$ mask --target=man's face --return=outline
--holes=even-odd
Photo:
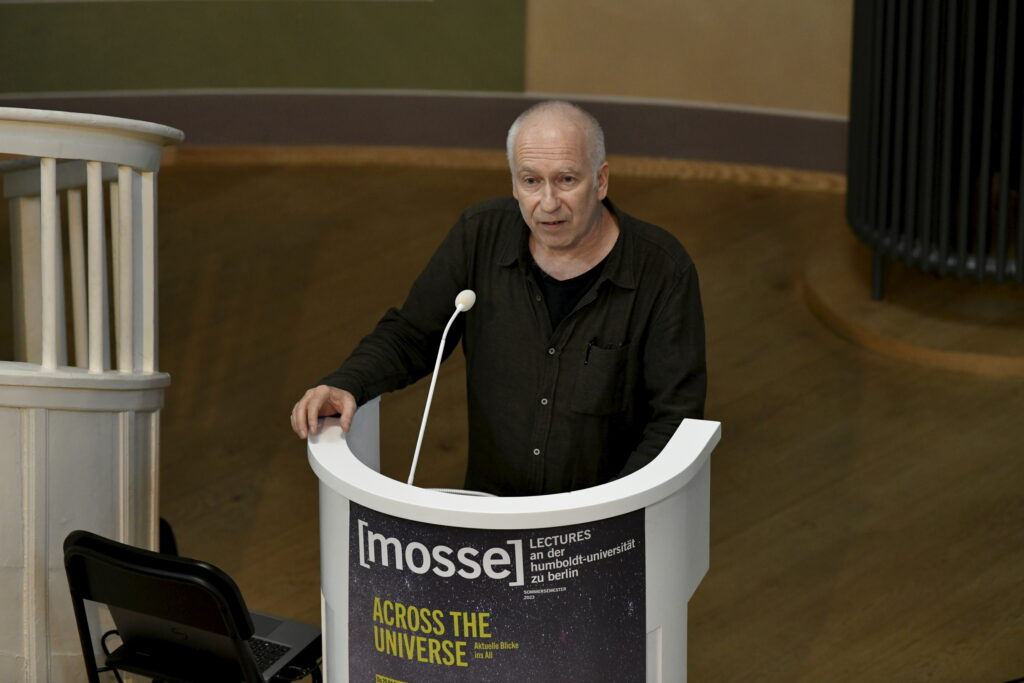
[[[580,127],[563,117],[547,116],[525,122],[514,143],[513,195],[518,201],[522,215],[537,245],[550,250],[572,250],[578,248],[601,224],[603,213],[601,202],[607,194],[608,180],[608,165],[604,162],[596,173],[587,156],[585,135]]]

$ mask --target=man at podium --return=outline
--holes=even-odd
[[[608,199],[609,177],[602,128],[593,116],[571,103],[547,100],[528,109],[513,122],[506,139],[514,197],[486,201],[466,209],[416,280],[401,308],[391,309],[341,366],[304,394],[291,411],[292,428],[302,439],[315,430],[318,416],[339,414],[346,432],[356,407],[382,393],[397,390],[429,374],[457,293],[468,288],[477,292],[476,307],[457,318],[446,341],[446,357],[461,338],[466,361],[469,444],[465,488],[502,495],[528,495],[562,492],[600,484],[638,470],[658,455],[683,418],[702,418],[706,387],[703,315],[695,267],[683,246],[667,231],[627,215]]]

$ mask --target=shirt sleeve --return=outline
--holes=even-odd
[[[352,353],[337,370],[321,379],[319,383],[343,389],[352,393],[359,405],[384,393],[397,390],[415,382],[431,372],[444,328],[454,310],[454,300],[457,294],[468,286],[467,228],[464,216],[448,234],[423,271],[414,282],[403,305],[388,310],[372,332],[363,338]],[[463,325],[461,315],[452,326],[446,341],[444,357],[450,355],[462,336]]]
[[[622,477],[638,470],[649,463],[661,452],[684,418],[703,419],[707,383],[706,368],[704,322],[696,268],[690,263],[677,279],[655,317],[643,346],[643,363],[642,372],[647,393],[650,418],[644,427],[642,440],[630,455],[618,476]]]

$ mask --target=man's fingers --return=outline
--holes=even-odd
[[[308,434],[316,434],[317,430],[320,408],[322,404],[322,397],[314,395],[307,400],[305,411],[305,422],[308,429]],[[316,391],[311,389],[311,392]]]
[[[343,431],[347,432],[351,426],[353,416],[356,410],[356,398],[349,392],[328,386],[322,385],[307,391],[293,409],[290,417],[293,430],[301,438],[305,438],[309,435],[318,433],[320,416],[336,413],[340,414],[340,424]]]
[[[290,415],[290,420],[291,426],[296,435],[302,438],[306,438],[306,426],[304,408],[305,397],[297,402],[293,408]]]
[[[356,407],[354,398],[349,392],[341,392],[338,408],[340,415],[340,425],[343,431],[347,433],[350,429],[353,417]]]

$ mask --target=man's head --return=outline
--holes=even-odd
[[[585,245],[588,239],[597,235],[605,215],[601,202],[608,193],[608,165],[605,159],[603,133],[595,118],[578,107],[567,102],[547,101],[533,106],[518,117],[510,129],[507,140],[507,151],[513,183],[513,193],[535,241],[545,249],[570,250]]]
[[[519,132],[529,120],[542,116],[552,116],[572,122],[581,129],[586,141],[585,146],[589,162],[595,175],[606,160],[604,134],[600,124],[594,116],[580,107],[569,102],[557,100],[548,100],[533,105],[520,114],[512,124],[508,132],[506,142],[506,152],[510,169],[515,175],[515,163],[514,148]]]

